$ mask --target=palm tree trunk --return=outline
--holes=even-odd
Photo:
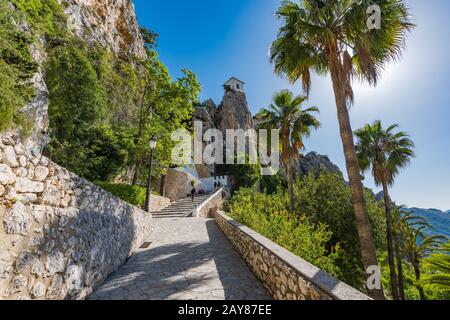
[[[420,267],[420,266],[419,262],[415,261],[413,264],[414,272],[415,270],[416,281],[419,282],[421,278]],[[417,283],[416,286],[419,292],[420,299],[424,301],[426,299],[423,288],[420,284]]]
[[[390,201],[387,184],[385,179],[382,180],[383,187],[385,210],[386,214],[387,234],[388,258],[389,267],[390,271],[391,287],[393,298],[395,300],[399,300],[398,286],[397,281],[396,273],[394,252],[393,245],[393,236],[392,217],[391,212]]]
[[[402,259],[399,245],[399,241],[398,236],[394,238],[394,249],[397,262],[398,276],[398,284],[399,294],[400,300],[406,300],[404,286],[404,279],[403,270]]]
[[[342,67],[337,54],[337,43],[329,47],[329,64],[335,97],[336,102],[338,119],[340,130],[340,135],[342,140],[347,169],[350,185],[357,229],[360,243],[362,259],[366,279],[368,282],[371,275],[366,272],[370,267],[378,266],[376,251],[373,238],[372,230],[369,219],[365,200],[359,164],[357,158],[351,125],[343,86],[344,82]],[[381,284],[379,288],[372,289],[368,289],[369,296],[377,300],[384,300],[385,298]]]
[[[293,178],[292,165],[289,161],[288,163],[286,163],[287,176],[288,182],[288,191],[289,195],[290,207],[291,212],[294,212],[295,210],[295,203],[293,185]]]

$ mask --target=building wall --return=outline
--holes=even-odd
[[[143,211],[113,196],[109,193],[55,164],[39,154],[26,151],[21,142],[11,136],[0,136],[0,299],[83,299],[105,280],[107,276],[119,268],[133,252],[137,250],[144,240],[152,232],[152,217]],[[155,200],[152,204],[161,205],[160,201]]]

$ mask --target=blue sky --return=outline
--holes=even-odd
[[[391,192],[393,199],[401,204],[426,208],[450,209],[450,21],[450,0],[407,0],[417,27],[409,37],[408,48],[400,62],[390,65],[376,89],[355,83],[355,94],[356,102],[350,114],[354,129],[376,119],[382,120],[385,124],[400,123],[401,129],[410,133],[416,144],[417,156],[409,167],[402,172]],[[189,68],[196,73],[203,86],[202,101],[211,98],[218,104],[223,96],[222,84],[231,76],[236,76],[246,82],[246,91],[248,102],[253,113],[268,105],[274,92],[287,88],[294,90],[296,94],[300,94],[300,86],[291,87],[285,80],[275,76],[267,54],[271,43],[276,37],[279,24],[274,14],[281,0],[196,0],[192,1],[134,0],[140,24],[160,33],[158,49],[161,59],[168,67],[173,77],[179,76],[182,68]],[[334,101],[330,79],[326,77],[314,77],[309,104],[318,106],[321,110],[320,119],[323,127],[306,142],[307,148],[329,156],[331,160],[345,170],[345,164],[339,134]],[[372,178],[368,176],[364,184],[378,192]]]

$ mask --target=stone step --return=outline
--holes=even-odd
[[[157,212],[153,212],[152,214],[154,218],[181,218],[191,216],[194,208],[202,203],[208,199],[209,195],[204,195],[206,196],[201,196],[195,197],[193,202],[191,196],[174,202],[168,207],[161,210]]]

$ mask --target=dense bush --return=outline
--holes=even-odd
[[[334,276],[341,277],[341,271],[337,263],[341,252],[339,244],[333,247],[327,246],[333,234],[325,224],[315,224],[307,217],[289,213],[288,209],[288,199],[286,194],[280,193],[269,195],[257,192],[251,189],[241,188],[234,196],[228,205],[228,211],[233,218],[265,236],[293,253],[326,271]]]
[[[355,223],[350,191],[347,185],[340,175],[328,173],[322,173],[319,177],[309,176],[296,182],[295,187],[297,211],[293,214],[289,212],[287,192],[276,183],[279,178],[274,178],[272,190],[277,185],[278,191],[271,194],[262,193],[249,189],[240,189],[229,203],[230,214],[239,221],[266,236],[297,255],[336,276],[347,283],[359,289],[364,291],[364,278],[357,232]],[[377,203],[370,192],[366,190],[366,196],[369,214],[375,236],[377,248],[381,251],[385,250],[385,225],[384,212]]]
[[[340,174],[323,173],[319,176],[310,175],[297,182],[295,188],[295,192],[297,203],[297,214],[304,214],[310,218],[313,223],[324,223],[328,225],[333,234],[329,245],[333,246],[338,242],[341,246],[344,252],[340,256],[337,262],[343,273],[343,279],[350,285],[362,290],[364,287],[363,279],[364,280],[360,251],[359,241],[356,227],[355,218],[350,189]],[[365,189],[365,195],[370,222],[372,227],[375,240],[375,244],[379,252],[386,250],[386,239],[385,232],[386,228],[384,211],[376,201],[372,192]]]
[[[90,48],[78,41],[71,41],[62,46],[52,49],[49,53],[49,57],[46,66],[46,81],[49,92],[49,117],[52,134],[52,139],[45,152],[52,160],[74,172],[90,180],[106,180],[115,175],[121,170],[127,159],[127,153],[125,147],[128,143],[119,137],[109,124],[108,119],[107,105],[108,97],[107,93],[101,82],[92,62],[89,58]]]
[[[17,127],[23,128],[26,134],[30,130],[26,115],[19,110],[24,106],[30,99],[35,92],[28,83],[32,76],[37,70],[37,66],[32,57],[30,51],[30,46],[33,42],[33,38],[31,34],[27,32],[19,32],[17,25],[25,19],[20,14],[9,7],[7,1],[1,1],[0,4],[0,100],[0,132],[11,127],[15,123]]]
[[[129,203],[138,207],[143,207],[145,203],[146,197],[146,188],[139,186],[133,186],[122,184],[115,184],[104,182],[96,182],[95,184],[101,188],[111,193],[115,196]]]
[[[66,19],[62,7],[59,5],[57,0],[10,0],[17,8],[20,11],[26,15],[27,21],[33,28],[37,32],[42,33],[47,36],[52,37],[62,36],[66,31]]]

